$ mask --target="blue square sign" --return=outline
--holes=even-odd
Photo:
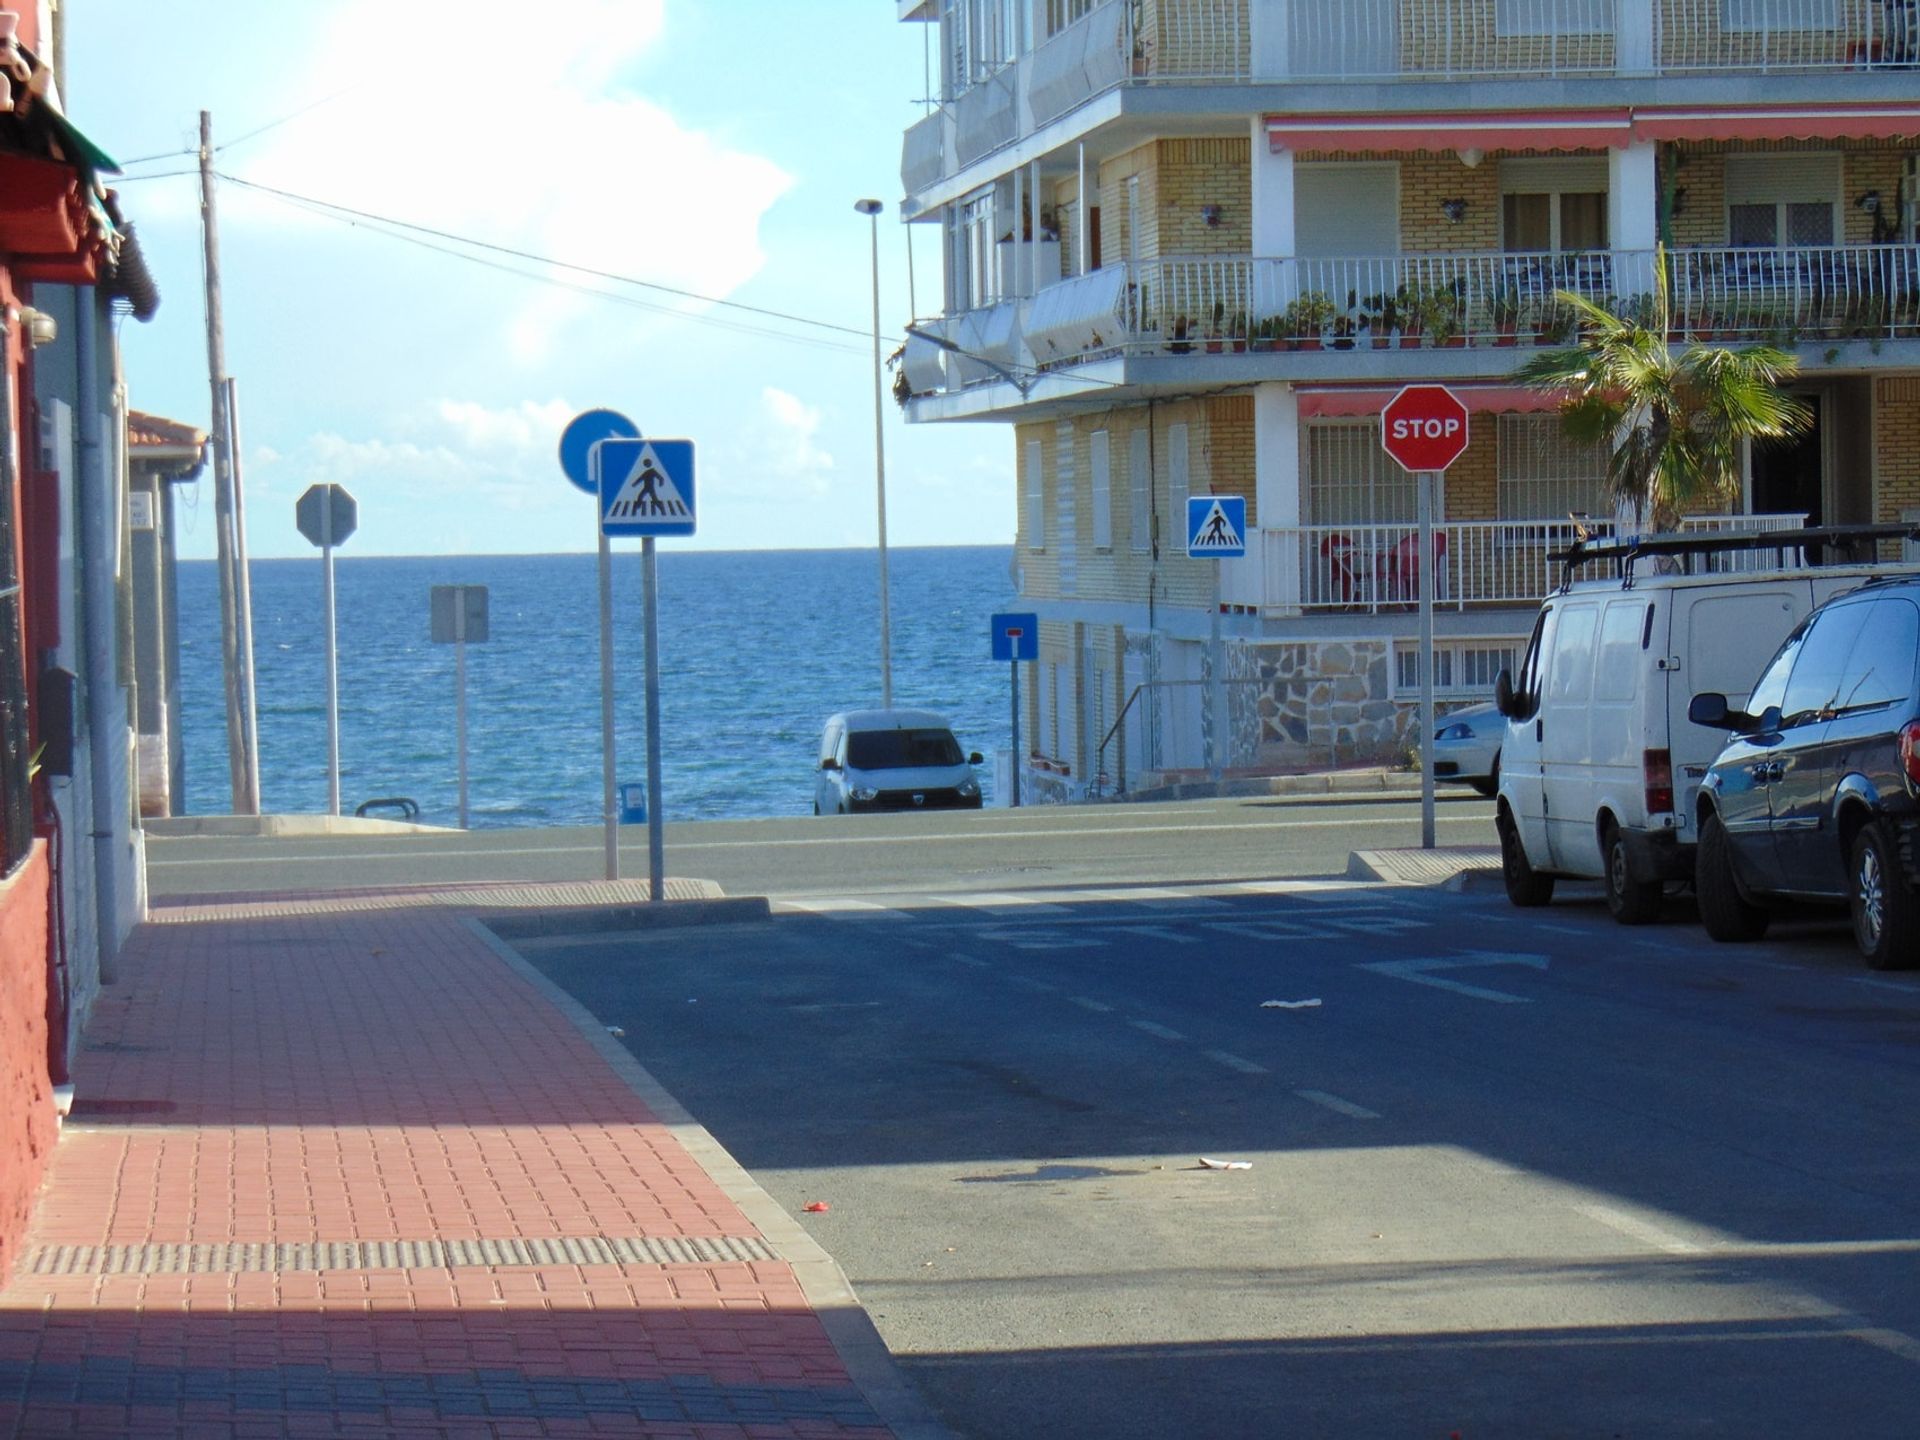
[[[1008,662],[1037,660],[1039,652],[1037,613],[996,613],[991,616],[990,625],[993,661]]]
[[[1234,558],[1246,555],[1246,501],[1244,496],[1218,495],[1187,498],[1187,554],[1194,558]]]
[[[694,444],[691,440],[609,438],[594,446],[592,453],[597,472],[602,533],[609,537],[686,537],[695,534]]]

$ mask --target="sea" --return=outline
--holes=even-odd
[[[430,642],[430,588],[438,583],[488,587],[491,638],[467,648],[469,823],[474,828],[599,823],[602,767],[596,558],[593,554],[394,558],[335,555],[343,813],[369,799],[402,796],[417,802],[424,823],[455,824],[458,813],[455,647]],[[828,714],[880,704],[878,565],[876,550],[681,552],[663,544],[658,560],[663,818],[673,821],[810,815],[818,739]],[[989,615],[1012,601],[1009,546],[889,549],[893,702],[946,714],[963,748],[991,754],[1010,745],[1009,673],[989,658]],[[325,813],[328,793],[322,564],[314,558],[254,560],[251,567],[262,806],[267,813]],[[180,563],[181,692],[186,756],[186,814],[230,811],[216,564]],[[642,565],[636,549],[614,553],[616,773],[622,783],[646,779]],[[992,763],[979,771],[992,804]]]

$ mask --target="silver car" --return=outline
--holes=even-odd
[[[819,753],[814,810],[815,815],[950,808],[981,808],[983,794],[973,768],[984,762],[980,753],[963,754],[945,717],[930,711],[894,709],[841,712],[829,718],[823,730]]]
[[[1435,752],[1435,779],[1467,783],[1484,796],[1494,796],[1498,788],[1501,746],[1506,732],[1507,720],[1492,703],[1480,703],[1443,715],[1436,727]]]

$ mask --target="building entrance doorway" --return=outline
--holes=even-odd
[[[1791,439],[1754,441],[1750,448],[1749,510],[1756,514],[1804,514],[1807,526],[1825,524],[1824,397],[1815,393],[1799,397],[1810,407],[1813,421],[1803,433]]]

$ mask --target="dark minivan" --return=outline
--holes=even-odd
[[[1726,696],[1710,693],[1693,696],[1688,717],[1696,723],[1733,732],[1699,790],[1696,886],[1702,922],[1715,941],[1751,940],[1765,932],[1771,901],[1811,901],[1849,904],[1857,946],[1874,969],[1907,968],[1920,957],[1920,577],[1870,583],[1819,607],[1783,643],[1741,710],[1730,709]]]

